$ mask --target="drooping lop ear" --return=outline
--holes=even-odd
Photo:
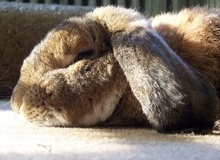
[[[199,127],[204,126],[204,128],[213,124],[216,116],[218,101],[213,88],[201,76],[196,73],[178,56],[173,51],[154,30],[140,28],[131,32],[122,31],[113,35],[111,39],[114,54],[128,81],[133,93],[142,105],[142,110],[149,120],[152,126],[156,128],[159,131],[170,131],[181,130],[185,128]],[[207,114],[207,105],[211,106],[209,112],[212,114]],[[213,96],[213,98],[207,99],[207,96]],[[210,103],[211,100],[213,104]]]
[[[182,106],[183,100],[183,96],[180,92],[179,86],[176,81],[174,74],[170,70],[161,57],[165,51],[157,45],[163,45],[155,42],[158,41],[160,42],[156,36],[150,31],[138,30],[130,33],[123,32],[119,32],[112,36],[112,42],[113,50],[114,54],[120,65],[128,81],[133,93],[142,105],[142,109],[152,125],[157,129],[161,129],[165,128],[167,124],[173,127],[174,123],[179,123],[179,115],[188,114],[186,113],[181,113],[185,111],[178,107]],[[177,113],[172,113],[174,108],[179,108]]]

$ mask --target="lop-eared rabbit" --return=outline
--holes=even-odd
[[[11,100],[13,110],[20,113],[29,121],[42,126],[87,127],[97,125],[126,125],[151,127],[160,132],[174,132],[191,129],[200,130],[219,129],[219,123],[218,119],[220,111],[218,95],[216,91],[219,87],[220,65],[219,57],[220,53],[219,36],[220,17],[218,11],[205,8],[184,9],[178,13],[167,13],[148,19],[137,11],[120,7],[108,6],[99,8],[81,17],[73,17],[65,20],[48,34],[33,50],[23,63],[19,80],[14,90]]]

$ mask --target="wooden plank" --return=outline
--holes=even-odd
[[[188,0],[188,5],[191,6],[198,6],[198,5],[202,6],[206,4],[207,4],[207,0]]]
[[[68,4],[68,0],[59,0],[59,4],[66,5]]]
[[[207,0],[207,2],[206,2],[209,7],[216,7],[216,3],[217,1],[216,0]],[[218,0],[219,1],[219,0]]]
[[[126,7],[125,6],[125,0],[117,0],[117,5],[122,6]]]
[[[148,16],[152,15],[153,9],[153,1],[155,0],[146,0],[145,3],[145,14]]]
[[[172,0],[172,9],[173,11],[177,11],[187,6],[187,0]]]
[[[15,2],[24,2],[21,0],[15,0]]]
[[[97,6],[96,1],[97,0],[89,0],[88,3],[89,6]]]
[[[160,0],[155,0],[154,4],[155,2],[155,9],[153,13],[154,14],[162,13],[166,11],[166,2],[168,1],[164,0],[162,1]]]
[[[74,5],[76,5],[81,6],[82,4],[82,0],[75,0]]]
[[[103,6],[106,6],[111,4],[111,0],[103,0],[102,4],[103,2]]]
[[[156,14],[165,12],[167,9],[167,0],[162,0],[164,1],[158,0],[146,0],[145,3],[145,14],[151,16]]]
[[[215,7],[220,7],[220,1],[218,0],[216,0],[215,5]]]
[[[38,0],[30,0],[30,3],[38,3]]]
[[[131,8],[139,9],[139,0],[132,0],[131,3]]]
[[[52,0],[45,0],[45,4],[52,4]]]

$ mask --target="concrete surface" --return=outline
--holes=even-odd
[[[7,101],[0,101],[0,159],[9,160],[11,159],[22,160],[54,159],[52,160],[60,159],[64,160],[69,159],[74,160],[78,159],[87,160],[99,159],[104,160],[114,159],[115,160],[119,159],[123,160],[127,159],[144,160],[150,159],[163,160],[167,159],[170,160],[189,160],[193,159],[202,160],[220,160],[220,135],[216,134],[212,135],[172,134],[174,135],[168,134],[166,135],[158,133],[152,130],[138,128],[61,128],[39,127],[33,125],[25,122],[20,116],[12,111],[10,107],[10,103]]]

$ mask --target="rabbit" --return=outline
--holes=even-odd
[[[219,100],[216,92],[213,86],[216,83],[210,83],[206,73],[203,76],[203,70],[199,73],[197,66],[191,67],[180,53],[171,48],[176,44],[169,45],[169,39],[172,39],[173,35],[163,35],[163,29],[159,29],[160,24],[158,22],[154,24],[154,19],[149,19],[138,12],[134,10],[121,7],[107,6],[98,8],[91,12],[81,17],[73,17],[65,20],[48,34],[39,44],[35,46],[30,55],[25,59],[21,68],[21,72],[20,77],[11,97],[11,102],[13,110],[22,114],[28,121],[45,126],[61,126],[82,127],[98,125],[138,125],[155,128],[158,132],[171,132],[191,128],[207,129],[212,127],[219,115]]]

